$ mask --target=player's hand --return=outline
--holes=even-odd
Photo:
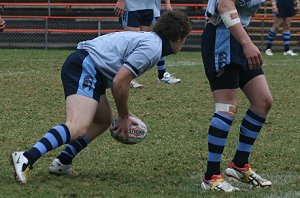
[[[116,125],[112,127],[112,131],[113,130],[118,134],[121,139],[126,140],[128,139],[129,129],[130,125],[134,122],[128,117],[124,118],[119,118]]]
[[[243,45],[243,50],[248,62],[248,64],[250,69],[255,69],[260,68],[263,64],[263,59],[261,54],[258,48],[251,42],[248,42]]]
[[[119,17],[121,17],[123,14],[125,7],[125,2],[123,1],[118,1],[116,4],[114,11],[116,16]]]
[[[173,9],[171,5],[172,4],[166,4],[165,10],[168,11],[172,11]]]
[[[272,9],[272,13],[277,14],[279,13],[278,10],[279,9],[275,6],[273,6]]]
[[[4,19],[0,18],[0,32],[1,32],[5,29],[6,23]]]

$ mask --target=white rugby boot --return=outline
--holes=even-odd
[[[225,171],[225,173],[229,180],[236,181],[241,181],[241,182],[250,184],[254,187],[269,187],[272,185],[271,181],[267,180],[268,179],[263,178],[252,170],[250,165],[248,164],[247,164],[242,168],[237,167],[232,161]]]
[[[55,158],[52,162],[50,166],[49,167],[49,173],[54,174],[59,176],[64,175],[71,175],[72,173],[72,164],[70,164],[66,165],[62,164],[58,158]]]
[[[265,52],[266,55],[269,56],[273,56],[273,54],[271,50],[272,49],[266,49]]]
[[[139,83],[135,80],[132,80],[130,83],[130,88],[142,88],[145,86]]]
[[[167,84],[173,84],[180,83],[181,81],[181,79],[176,78],[169,73],[170,72],[165,72],[162,79],[158,79],[159,82]]]
[[[27,158],[23,155],[24,153],[24,151],[16,151],[11,154],[11,158],[12,164],[14,167],[16,180],[23,184],[25,184],[27,181],[29,176],[29,172],[31,168],[31,166],[30,166]]]
[[[224,180],[222,176],[220,175],[213,175],[210,180],[205,180],[204,178],[201,184],[201,188],[208,191],[217,191],[230,192],[239,191],[239,189],[235,187],[234,188],[231,184]]]
[[[289,51],[283,52],[284,57],[285,56],[295,56],[299,55],[292,50],[287,50]]]

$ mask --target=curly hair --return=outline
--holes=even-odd
[[[184,38],[189,34],[192,29],[191,23],[187,15],[181,11],[177,10],[172,10],[174,11],[169,11],[164,13],[155,24],[153,28],[153,31],[157,33],[162,36],[162,37],[171,41],[176,41]]]

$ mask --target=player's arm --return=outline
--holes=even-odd
[[[250,69],[260,68],[263,63],[263,59],[261,54],[259,50],[252,42],[250,38],[241,23],[234,1],[230,0],[219,0],[219,2],[217,8],[224,24],[229,30],[232,35],[236,38],[238,42],[242,45],[245,56],[247,59],[249,66]]]
[[[298,0],[296,0],[296,9],[298,13],[299,15],[300,13],[300,1]]]
[[[115,10],[114,8],[115,14],[116,16],[121,17],[123,14],[125,7],[125,0],[118,0],[115,6]]]
[[[276,0],[271,0],[272,7],[272,11],[274,14],[278,14],[278,10],[276,2]]]
[[[119,116],[118,120],[118,124],[112,129],[115,130],[119,133],[121,133],[127,135],[129,126],[131,124],[131,120],[129,118],[130,113],[129,112],[128,106],[129,88],[130,81],[134,78],[134,75],[124,66],[122,66],[115,76],[113,80],[112,88],[112,92],[117,109]]]
[[[166,11],[172,11],[173,10],[171,5],[170,0],[166,0],[164,1],[166,5],[166,9],[165,7]]]

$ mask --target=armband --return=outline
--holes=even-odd
[[[241,23],[240,19],[239,17],[232,19],[231,14],[237,13],[237,11],[235,8],[234,10],[230,10],[220,15],[221,18],[226,27],[229,28],[237,24]]]

